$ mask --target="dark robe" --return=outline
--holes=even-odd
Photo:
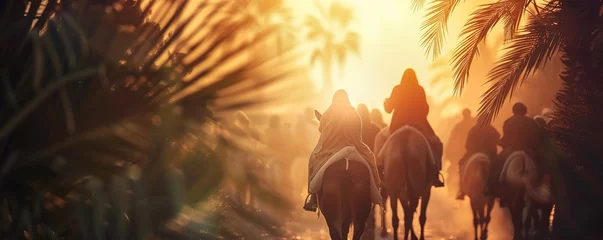
[[[393,113],[392,120],[390,124],[390,132],[393,133],[402,126],[409,125],[416,127],[422,132],[427,135],[436,135],[427,120],[427,116],[429,112],[429,107],[426,98],[425,90],[418,84],[402,83],[394,87],[390,96],[384,103],[384,108],[387,113]]]
[[[497,148],[500,138],[500,134],[493,126],[489,125],[483,126],[479,123],[469,130],[465,144],[465,148],[466,152],[464,156],[460,159],[459,164],[459,175],[461,175],[464,168],[467,160],[473,155],[480,152],[485,154],[489,157],[491,161],[495,160],[497,152]]]
[[[390,98],[386,99],[384,103],[384,108],[387,113],[393,113],[392,120],[390,124],[390,133],[393,133],[403,126],[408,125],[416,128],[425,135],[430,144],[436,159],[436,163],[438,171],[442,169],[442,164],[443,144],[437,136],[428,121],[427,116],[429,112],[429,107],[427,101],[425,92],[423,88],[415,82],[411,81],[403,82],[393,88]]]
[[[511,153],[515,151],[525,151],[535,162],[538,166],[538,157],[536,153],[538,149],[538,143],[540,136],[540,129],[536,122],[531,118],[524,115],[514,115],[505,121],[503,125],[503,135],[500,144],[504,148],[495,160],[491,163],[490,178],[489,184],[492,185],[496,183],[504,165]]]

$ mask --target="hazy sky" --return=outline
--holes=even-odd
[[[361,34],[360,57],[350,56],[342,73],[336,67],[333,75],[336,88],[343,88],[348,91],[353,104],[365,103],[371,107],[380,107],[384,98],[389,96],[391,90],[399,81],[403,72],[407,68],[414,68],[418,75],[419,79],[426,91],[434,100],[443,99],[452,95],[451,89],[452,81],[449,86],[430,87],[430,77],[438,73],[427,70],[431,59],[426,56],[420,44],[421,33],[420,29],[425,9],[413,12],[410,0],[341,0],[355,9],[355,19],[351,28]],[[448,41],[444,53],[450,50],[458,34],[458,25],[465,22],[470,4],[465,4],[452,16]],[[289,0],[289,4],[294,8],[299,19],[303,20],[303,16],[315,13],[315,6],[312,0]],[[319,65],[312,70],[312,75],[316,83],[320,86],[322,77]],[[329,3],[328,0],[319,2]]]

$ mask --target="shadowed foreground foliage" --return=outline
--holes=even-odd
[[[239,12],[231,1],[144,1],[9,0],[0,2],[0,29],[0,76],[2,96],[0,103],[0,180],[1,205],[0,235],[9,239],[146,239],[152,235],[163,238],[228,239],[243,237],[252,239],[283,234],[275,220],[242,203],[236,186],[243,182],[258,193],[256,197],[278,210],[286,210],[288,205],[266,178],[266,164],[255,148],[236,143],[228,130],[219,123],[220,113],[248,108],[273,101],[297,83],[284,80],[299,69],[292,63],[297,57],[290,46],[279,56],[258,53],[262,42],[274,33],[274,28],[260,28],[251,34],[245,31],[251,17]],[[195,231],[191,233],[189,217],[193,214],[199,215]],[[180,213],[185,204],[202,209]],[[247,173],[243,176],[234,175],[236,168]],[[257,166],[251,170],[245,166]]]
[[[491,70],[488,76],[488,82],[492,84],[489,90],[483,95],[479,112],[481,120],[492,121],[496,116],[505,102],[522,83],[532,77],[536,70],[544,67],[553,57],[560,57],[565,69],[560,76],[564,87],[557,95],[550,130],[557,143],[551,150],[555,156],[549,159],[556,199],[555,220],[553,234],[555,239],[567,239],[571,238],[592,239],[600,238],[602,231],[596,224],[603,215],[603,209],[600,204],[603,199],[603,194],[600,187],[603,182],[603,147],[603,137],[603,111],[601,107],[603,100],[603,68],[601,64],[603,53],[603,2],[596,0],[555,0],[547,1],[543,4],[537,1],[503,0],[484,4],[474,11],[461,33],[461,41],[457,47],[452,62],[455,79],[455,89],[460,92],[466,83],[473,60],[479,56],[478,46],[488,35],[495,25],[503,22],[506,42],[506,51]],[[448,18],[459,0],[435,0],[430,3],[425,24],[424,42],[428,52],[433,52],[436,57],[439,53]],[[520,22],[524,17],[528,21],[520,27]],[[417,6],[421,6],[424,0],[416,0]]]

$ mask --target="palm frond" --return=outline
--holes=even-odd
[[[334,2],[330,4],[329,9],[329,17],[328,19],[334,23],[338,24],[343,28],[347,28],[350,24],[354,17],[354,12],[352,8],[340,2]]]
[[[545,64],[557,51],[563,40],[563,36],[557,25],[551,23],[546,16],[532,18],[525,28],[526,33],[519,35],[513,39],[507,53],[505,53],[488,74],[489,82],[495,83],[482,95],[481,105],[478,111],[478,116],[482,122],[490,122],[495,118],[507,97],[511,97],[513,92],[517,86],[533,73],[537,69]]]
[[[455,49],[454,54],[451,60],[453,67],[455,83],[454,86],[454,92],[460,95],[469,77],[471,66],[474,58],[479,56],[479,44],[483,41],[498,22],[507,11],[505,7],[506,3],[502,2],[497,2],[495,3],[487,4],[481,6],[471,14],[471,17],[465,25],[460,34],[461,40]]]
[[[307,37],[308,39],[313,41],[322,38],[326,37],[328,35],[328,31],[327,30],[323,25],[320,19],[319,20],[316,16],[310,15],[306,17],[304,24],[309,30]]]
[[[447,31],[447,23],[450,15],[460,0],[435,0],[431,4],[427,11],[424,22],[420,25],[424,32],[423,31],[421,38],[421,46],[425,49],[426,55],[431,55],[434,60],[440,55],[444,42]]]
[[[346,48],[356,54],[360,54],[359,48],[360,42],[360,37],[358,33],[354,32],[347,32],[345,35],[343,44],[347,47]]]
[[[414,10],[412,11],[417,11],[422,9],[426,1],[427,0],[413,0],[411,3],[411,8]]]
[[[313,0],[314,6],[318,9],[319,13],[323,19],[324,17],[325,19],[329,17],[329,14],[322,4],[317,0]]]
[[[318,49],[314,49],[311,55],[310,60],[311,65],[313,65],[317,62],[316,61],[323,57],[323,52],[322,50],[317,48]]]
[[[259,55],[261,43],[275,33],[275,28],[262,28],[247,41],[233,41],[248,23],[246,17],[225,18],[216,13],[236,6],[221,3],[215,4],[204,2],[194,7],[192,1],[181,0],[159,4],[151,0],[143,10],[136,3],[120,12],[114,5],[72,4],[68,1],[50,3],[40,12],[40,1],[32,1],[30,10],[24,16],[25,6],[14,5],[24,10],[2,19],[3,24],[15,18],[15,38],[0,36],[2,61],[0,76],[2,87],[12,104],[0,106],[0,160],[1,170],[0,187],[3,192],[19,183],[23,186],[2,200],[14,197],[33,199],[26,203],[10,200],[14,228],[1,230],[3,236],[20,237],[26,231],[43,238],[48,236],[32,229],[33,225],[60,234],[70,234],[77,238],[144,239],[175,217],[184,202],[183,195],[193,197],[190,203],[206,199],[210,193],[215,193],[225,174],[196,176],[189,171],[181,172],[174,167],[181,167],[180,160],[185,159],[209,166],[228,163],[218,150],[219,136],[210,135],[203,126],[212,119],[212,112],[229,111],[280,99],[279,92],[296,84],[284,80],[300,68],[294,64],[284,65],[274,59],[281,58],[294,63],[300,54],[280,55]],[[37,195],[43,191],[62,199],[76,208],[40,209],[54,221],[47,222],[27,214],[46,201]],[[262,180],[250,185],[260,191],[267,202],[281,201]],[[264,220],[253,221],[253,214],[241,214],[242,218],[263,231],[273,230]],[[123,182],[128,169],[133,165],[141,167],[141,177]],[[173,144],[193,145],[199,152],[182,151]],[[195,8],[199,14],[183,15],[185,6]],[[75,215],[80,226],[74,230],[67,227]],[[251,172],[249,178],[262,179],[262,172]],[[42,18],[32,27],[32,15]],[[182,136],[192,135],[202,140],[192,141]],[[156,12],[144,23],[152,9]],[[19,161],[12,161],[10,156],[19,156]],[[279,69],[270,75],[268,69]],[[226,169],[221,165],[212,170]],[[126,190],[134,193],[125,197]],[[180,56],[178,61],[173,60],[174,55]],[[103,191],[111,188],[111,195]],[[249,165],[258,159],[249,159]],[[190,194],[191,190],[202,194]]]
[[[528,5],[533,0],[508,0],[504,6],[506,10],[506,14],[503,16],[504,24],[505,40],[511,39],[515,36],[524,12]]]
[[[343,69],[347,55],[348,51],[347,46],[340,44],[334,46],[334,54],[335,52],[336,59],[341,69]]]

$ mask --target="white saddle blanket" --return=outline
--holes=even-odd
[[[485,154],[481,152],[479,152],[472,155],[471,156],[467,161],[462,169],[462,173],[461,176],[463,176],[462,182],[460,183],[464,183],[466,181],[467,175],[468,170],[471,165],[475,162],[488,162],[488,164],[490,160],[488,156],[488,155]]]
[[[329,166],[338,161],[355,161],[364,164],[367,168],[369,175],[371,189],[370,190],[371,199],[372,203],[382,205],[382,199],[377,185],[374,181],[373,175],[369,165],[361,156],[354,147],[349,146],[343,148],[335,154],[322,166],[311,180],[310,182],[309,191],[312,193],[317,193],[321,190],[324,173]]]
[[[432,148],[424,134],[423,134],[417,129],[411,126],[406,125],[400,128],[390,135],[385,142],[380,150],[379,150],[377,158],[379,159],[378,162],[381,162],[387,170],[389,167],[389,161],[392,159],[400,159],[400,149],[403,145],[409,143],[400,141],[401,134],[405,131],[411,131],[421,136],[421,138],[424,142],[427,147],[429,154],[429,162],[432,166],[436,166],[436,160]]]

